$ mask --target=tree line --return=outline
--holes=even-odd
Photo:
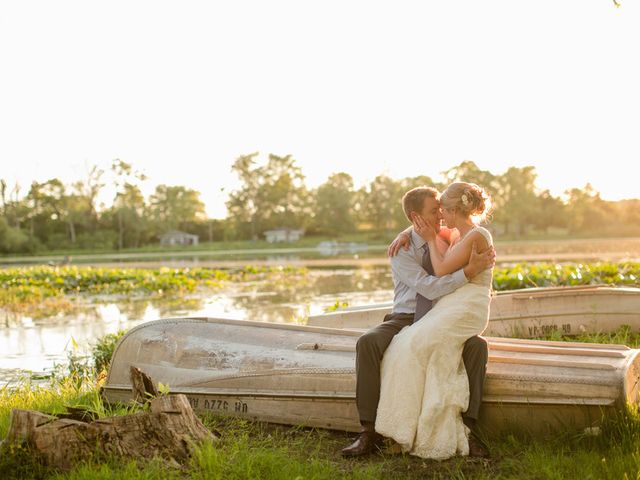
[[[115,159],[107,172],[95,166],[90,168],[85,178],[68,185],[56,178],[41,182],[33,181],[26,193],[17,185],[10,188],[6,181],[0,179],[0,253],[29,253],[66,249],[122,249],[157,244],[161,234],[175,229],[199,235],[202,241],[264,239],[264,231],[277,228],[303,228],[307,235],[340,236],[365,231],[382,235],[398,231],[407,225],[400,200],[405,191],[420,185],[434,186],[442,191],[452,181],[467,181],[482,185],[492,196],[496,207],[490,225],[501,234],[516,237],[535,232],[544,234],[556,230],[572,234],[612,236],[640,235],[640,200],[606,201],[590,185],[567,190],[563,198],[553,196],[549,191],[537,189],[535,167],[512,167],[500,175],[481,169],[472,161],[465,161],[443,172],[441,181],[424,176],[395,179],[380,174],[368,184],[357,189],[350,174],[342,172],[334,173],[315,189],[307,188],[302,170],[291,155],[281,156],[270,154],[265,163],[259,163],[257,152],[236,158],[231,168],[240,180],[240,187],[230,192],[226,203],[228,214],[224,220],[207,219],[200,193],[185,186],[158,185],[148,199],[142,194],[140,184],[148,179],[123,160]],[[106,183],[106,176],[117,189],[111,206],[98,209],[97,198]]]

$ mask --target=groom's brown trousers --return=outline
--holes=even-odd
[[[383,323],[369,330],[359,338],[356,347],[356,401],[361,423],[370,426],[375,424],[376,415],[380,394],[380,371],[381,361],[385,351],[393,338],[403,328],[413,323],[414,314],[394,313],[385,316]],[[477,421],[482,400],[483,388],[488,358],[488,349],[486,341],[477,335],[468,339],[464,346],[462,355],[469,380],[470,395],[468,409],[463,414],[463,419]],[[398,376],[403,373],[397,372]]]

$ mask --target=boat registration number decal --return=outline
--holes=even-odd
[[[559,331],[565,334],[571,334],[571,324],[564,324],[560,325],[554,324],[547,324],[543,325],[528,327],[529,335],[533,336],[544,335]]]
[[[188,399],[193,409],[197,409],[219,411],[224,411],[236,413],[248,413],[248,406],[246,402],[235,400],[237,401],[228,401],[226,400],[201,398],[188,396]]]

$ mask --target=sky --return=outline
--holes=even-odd
[[[295,0],[243,1],[39,1],[3,0],[0,4],[0,177],[27,190],[29,183],[57,177],[69,183],[84,177],[92,164],[107,170],[116,157],[148,175],[142,190],[149,195],[158,184],[183,185],[199,191],[211,218],[224,218],[227,193],[239,185],[230,167],[238,156],[258,151],[263,163],[269,153],[294,156],[311,188],[324,182],[331,173],[342,171],[351,174],[358,188],[382,173],[395,178],[423,175],[442,180],[439,173],[468,159],[497,175],[514,167],[535,166],[538,186],[556,195],[589,182],[608,200],[640,197],[640,72],[638,65],[640,38],[640,1],[621,0],[617,9],[612,0],[541,0],[534,2],[458,0],[454,1]],[[101,199],[110,205],[114,190],[106,189]]]

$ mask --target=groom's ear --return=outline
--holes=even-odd
[[[415,222],[416,218],[418,215],[415,211],[411,211],[413,212],[410,212],[410,217],[412,222]]]

